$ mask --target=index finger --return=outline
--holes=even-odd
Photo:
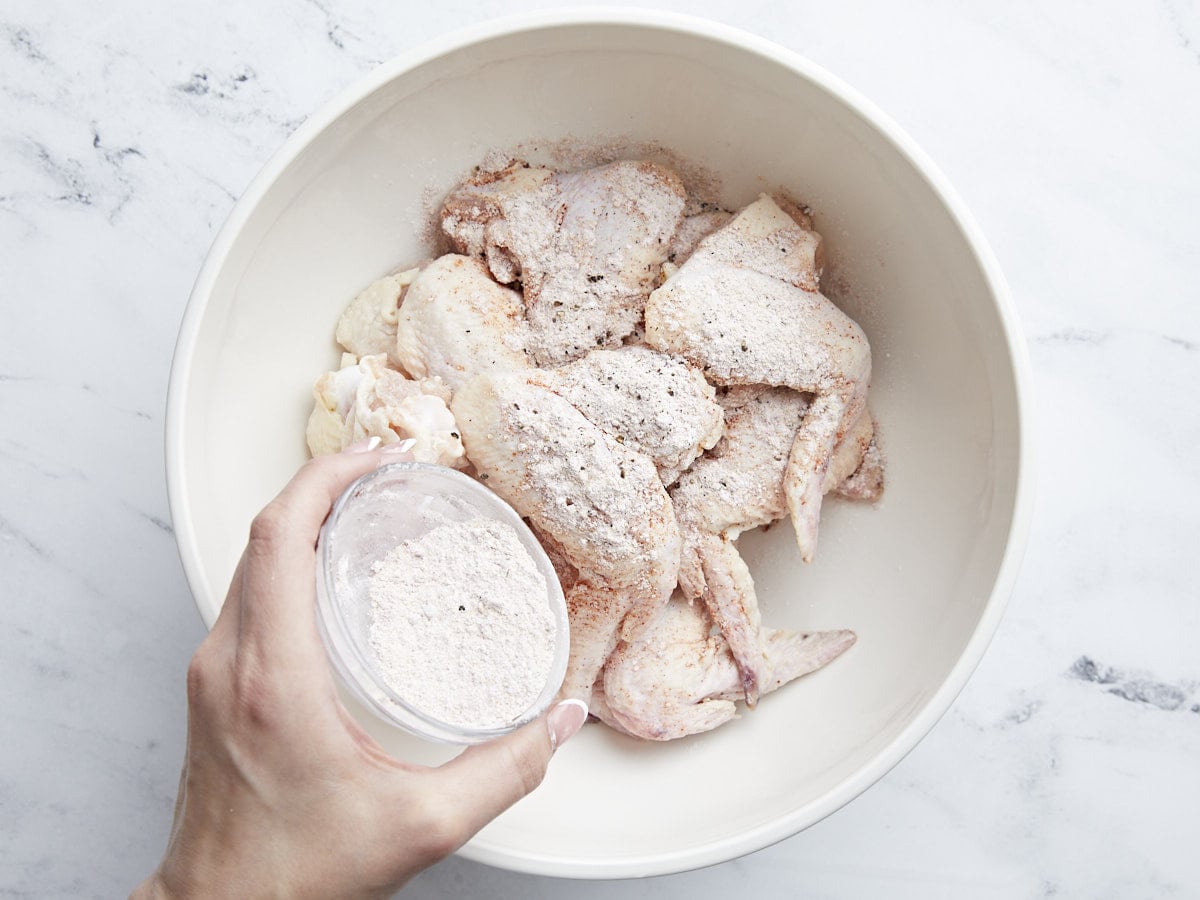
[[[258,645],[279,651],[310,646],[316,638],[315,619],[316,545],[320,529],[337,497],[355,480],[376,468],[384,458],[382,451],[358,449],[315,458],[304,465],[277,496],[255,517],[250,529],[241,599],[240,634]]]

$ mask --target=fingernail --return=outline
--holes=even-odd
[[[387,460],[394,461],[401,459],[407,460],[411,458],[411,450],[416,444],[416,440],[411,438],[407,438],[396,442],[387,444],[382,447],[381,452]]]
[[[381,438],[377,436],[376,435],[348,446],[342,451],[346,453],[365,453],[375,450],[381,444]]]
[[[564,744],[580,730],[588,715],[588,706],[580,699],[568,699],[559,703],[552,709],[547,718],[547,723],[552,749],[556,750]]]

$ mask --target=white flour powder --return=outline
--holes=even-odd
[[[382,677],[391,689],[415,707],[444,722],[464,726],[496,726],[517,718],[536,701],[549,676],[555,649],[556,623],[546,601],[547,583],[511,526],[488,519],[476,518],[465,522],[444,524],[415,539],[401,543],[374,565],[368,587],[372,614],[369,639]]]

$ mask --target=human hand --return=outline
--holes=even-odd
[[[334,501],[353,480],[385,462],[402,459],[395,451],[361,444],[342,453],[310,460],[251,524],[249,541],[215,625],[194,655],[187,673],[188,741],[172,830],[165,856],[154,874],[135,890],[133,897],[264,896],[339,898],[389,896],[417,872],[453,852],[473,834],[541,782],[553,752],[580,728],[588,712],[580,701],[563,701],[542,718],[494,742],[475,746],[436,769],[394,760],[356,724],[340,702],[315,619],[315,546],[319,530]]]

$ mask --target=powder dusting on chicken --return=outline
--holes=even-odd
[[[501,283],[521,282],[533,359],[540,365],[554,365],[576,358],[597,347],[615,347],[636,327],[683,214],[687,194],[677,174],[648,161],[620,161],[581,172],[556,172],[514,161],[500,171],[483,170],[450,192],[441,212],[442,228],[456,251],[485,260],[493,276]]]
[[[736,547],[741,532],[791,517],[802,560],[812,560],[823,494],[873,502],[883,494],[884,466],[867,400],[871,352],[863,330],[820,291],[825,252],[810,210],[783,195],[763,196],[738,210],[719,205],[716,188],[660,150],[629,160],[610,148],[592,153],[590,166],[550,167],[495,153],[445,197],[436,219],[452,253],[377,281],[350,302],[335,336],[346,352],[342,367],[319,378],[307,435],[312,453],[335,452],[362,436],[417,439],[418,458],[471,470],[524,517],[547,549],[567,593],[572,650],[562,694],[587,700],[597,718],[624,734],[665,741],[706,731],[735,719],[737,709],[834,660],[856,642],[853,631],[792,632],[763,625],[751,575]]]

